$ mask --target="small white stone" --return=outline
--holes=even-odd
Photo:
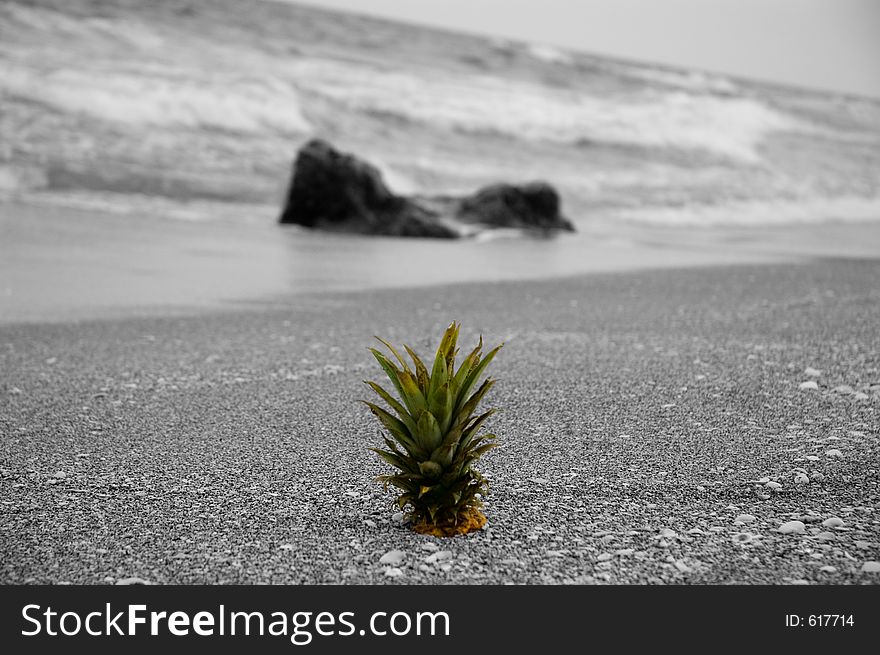
[[[800,383],[799,388],[801,390],[818,390],[818,386],[816,382],[812,380]]]
[[[396,523],[403,523],[405,520],[405,516],[404,512],[397,512],[392,515],[392,519],[391,520]]]
[[[126,578],[122,578],[116,581],[115,585],[151,585],[152,583],[145,579],[138,577],[130,577]]]
[[[827,457],[838,458],[842,457],[843,455],[841,451],[837,449],[831,449],[827,451],[826,450],[825,454]]]
[[[777,491],[781,490],[783,486],[782,484],[774,481],[770,481],[765,484],[765,487],[772,490]]]
[[[737,524],[745,524],[750,523],[756,520],[756,517],[750,514],[740,514],[735,518],[734,523]]]
[[[869,549],[871,546],[870,542],[863,540],[857,540],[853,542],[855,546],[860,549]]]
[[[529,481],[538,484],[547,484],[550,482],[548,479],[537,477],[533,478],[530,478]]]
[[[427,542],[421,545],[422,550],[433,552],[438,550],[438,546],[435,544],[431,542]]]
[[[597,561],[598,561],[602,562],[611,560],[614,556],[610,553],[602,553],[597,557]]]
[[[825,477],[821,472],[813,472],[810,476],[811,480],[816,481],[823,481]]]
[[[820,567],[820,571],[827,573],[834,573],[837,571],[836,567],[829,565],[828,565]]]
[[[854,390],[851,386],[847,385],[838,385],[832,389],[833,392],[842,394],[846,395],[853,394]]]
[[[392,550],[387,552],[380,558],[379,563],[388,565],[395,566],[399,564],[404,560],[405,556],[405,552],[400,550]]]
[[[803,533],[805,530],[805,524],[802,522],[797,520],[793,520],[784,523],[779,526],[778,531],[783,534],[792,534]]]
[[[841,527],[845,525],[844,521],[838,517],[834,516],[826,519],[822,522],[823,527],[832,528]]]
[[[367,527],[373,528],[377,527],[377,525],[375,521],[369,519],[365,519],[363,522]]]
[[[660,529],[660,536],[665,539],[672,539],[678,537],[677,532],[671,529],[667,528]]]
[[[853,398],[860,401],[865,400],[867,400],[871,397],[866,394],[862,392],[855,392],[857,393],[853,394]]]
[[[452,552],[447,550],[435,552],[425,558],[425,562],[429,564],[434,564],[452,558]]]
[[[64,471],[60,470],[58,471],[51,476],[54,478],[59,479],[63,479],[67,477],[67,475]]]
[[[880,573],[880,562],[874,561],[869,561],[864,563],[861,570],[868,573]]]
[[[805,375],[809,377],[819,377],[822,375],[822,371],[811,367],[807,367],[804,372]]]
[[[798,485],[809,484],[809,478],[806,474],[802,473],[798,473],[794,478],[794,483]]]
[[[399,577],[403,575],[402,569],[395,567],[389,567],[384,570],[384,575],[388,577]]]

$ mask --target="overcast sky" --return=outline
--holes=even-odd
[[[310,0],[304,4],[344,9],[483,34],[506,36],[643,61],[672,64],[754,78],[880,97],[880,0]]]

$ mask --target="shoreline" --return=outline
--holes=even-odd
[[[12,504],[4,517],[0,546],[5,554],[2,583],[105,583],[136,576],[154,583],[404,584],[878,584],[879,578],[861,567],[880,558],[880,437],[876,416],[880,406],[879,261],[824,260],[807,263],[664,270],[521,282],[330,294],[271,309],[77,323],[0,326],[0,364],[7,375],[0,393],[0,485]],[[488,404],[504,409],[489,426],[503,441],[479,467],[490,479],[487,528],[467,537],[444,540],[416,535],[395,521],[391,495],[373,480],[383,466],[365,449],[379,437],[359,403],[363,378],[378,379],[366,349],[375,334],[427,353],[451,319],[461,320],[463,346],[482,333],[486,343],[507,342],[493,375],[500,380]],[[379,559],[393,548],[405,552],[401,577],[388,578]],[[448,571],[425,562],[427,542],[451,552]],[[789,520],[803,520],[804,532],[784,535],[777,528]],[[844,527],[825,529],[821,522],[836,516]],[[781,485],[777,491],[754,482],[764,478]],[[799,388],[806,379],[818,382],[815,390]],[[810,481],[793,482],[802,468]]]
[[[493,236],[486,240],[466,240],[450,243],[419,239],[401,239],[316,233],[279,226],[272,223],[189,222],[141,215],[118,216],[86,211],[17,205],[0,222],[4,236],[0,252],[0,324],[71,321],[132,316],[175,315],[272,305],[303,295],[384,289],[429,288],[439,285],[518,280],[542,280],[600,273],[801,261],[830,256],[879,258],[880,223],[797,225],[759,229],[745,227],[686,229],[592,223],[581,226],[581,233],[549,239]]]

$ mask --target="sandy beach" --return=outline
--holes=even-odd
[[[185,315],[0,325],[0,455],[2,583],[104,584],[134,578],[154,583],[337,583],[482,584],[501,583],[876,584],[880,577],[880,478],[878,460],[880,378],[880,262],[828,259],[797,263],[602,273],[550,280],[297,295],[232,311],[202,310]],[[489,425],[503,444],[481,461],[492,488],[486,503],[487,527],[472,535],[445,540],[417,535],[394,519],[393,496],[372,479],[386,469],[366,447],[380,443],[376,425],[358,399],[368,396],[361,380],[380,378],[367,350],[374,334],[427,353],[451,320],[461,321],[463,348],[482,333],[487,343],[507,342],[494,367],[498,381],[489,403],[503,409]],[[379,559],[392,549],[405,553],[396,578]],[[795,519],[802,532],[784,533],[777,529]]]

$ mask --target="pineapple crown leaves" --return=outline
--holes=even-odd
[[[462,507],[475,504],[475,494],[486,492],[487,483],[482,476],[470,468],[472,463],[494,446],[495,435],[478,433],[486,420],[495,413],[494,408],[475,416],[478,405],[496,382],[491,377],[476,386],[487,367],[504,343],[482,355],[483,338],[455,369],[460,324],[453,322],[444,333],[429,371],[422,359],[408,346],[403,347],[411,362],[389,343],[376,337],[390,351],[391,357],[376,348],[369,349],[391,382],[397,397],[374,381],[364,381],[386,404],[391,411],[371,402],[363,401],[391,436],[382,436],[387,449],[372,448],[382,459],[396,468],[399,473],[379,477],[386,485],[390,483],[405,491],[397,501],[402,504],[425,505],[425,513],[433,521],[439,512]]]

